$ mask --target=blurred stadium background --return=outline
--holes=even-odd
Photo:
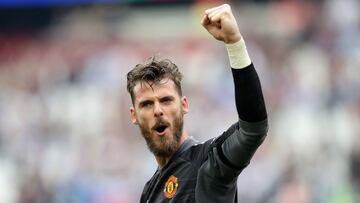
[[[132,125],[129,119],[130,100],[126,90],[126,73],[136,64],[144,61],[150,56],[168,57],[178,64],[184,73],[184,93],[189,97],[190,113],[186,115],[185,125],[192,136],[201,141],[217,136],[236,120],[232,81],[228,68],[228,59],[223,44],[212,39],[200,25],[202,10],[222,2],[202,0],[197,1],[169,0],[31,0],[1,0],[0,7],[0,203],[129,203],[138,202],[142,187],[156,169],[156,162],[149,152],[136,126]],[[248,203],[360,203],[360,0],[302,0],[256,1],[230,1],[249,50],[261,78],[270,118],[270,131],[267,139],[257,152],[250,165],[240,176],[238,182],[240,201]]]

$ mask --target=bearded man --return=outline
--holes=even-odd
[[[240,120],[231,126],[220,136],[202,143],[195,142],[183,128],[184,115],[188,112],[188,98],[182,94],[181,81],[182,75],[177,66],[169,60],[157,60],[153,58],[145,64],[139,64],[127,74],[127,88],[132,100],[133,105],[130,109],[131,121],[138,126],[150,150],[154,155],[158,164],[158,168],[153,176],[146,184],[140,199],[140,203],[160,203],[164,202],[231,203],[237,202],[237,177],[248,164],[253,155],[264,139],[268,130],[267,114],[260,83],[258,76],[247,52],[244,40],[240,32],[231,8],[228,4],[206,10],[201,23],[214,38],[223,42],[227,48],[232,74],[234,79],[236,108]]]

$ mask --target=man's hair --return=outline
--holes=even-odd
[[[163,79],[167,78],[173,81],[175,85],[177,91],[180,96],[182,96],[181,81],[183,76],[179,69],[173,62],[168,59],[158,60],[157,61],[154,56],[149,59],[143,64],[137,64],[127,75],[127,89],[130,94],[133,103],[134,105],[135,97],[134,92],[134,88],[139,81],[140,83],[144,82],[148,83],[152,88],[152,85],[157,84]]]

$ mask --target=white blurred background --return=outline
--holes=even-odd
[[[184,73],[183,89],[190,102],[190,110],[185,119],[185,127],[194,138],[203,141],[219,135],[237,119],[234,102],[233,85],[226,50],[223,44],[210,37],[200,24],[202,13],[205,9],[223,3],[210,1],[98,1],[88,2],[54,1],[51,5],[43,1],[16,1],[4,0],[0,9],[0,203],[129,203],[138,202],[143,186],[156,170],[156,161],[148,150],[136,126],[131,123],[129,117],[130,98],[126,90],[126,73],[135,65],[154,55],[174,61]],[[275,1],[237,1],[229,2],[232,6],[250,53],[261,79],[270,121],[270,129],[266,140],[256,153],[249,167],[244,170],[238,179],[239,201],[249,203],[360,203],[360,1],[356,0],[279,0]]]

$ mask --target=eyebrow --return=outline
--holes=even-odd
[[[173,96],[163,96],[165,97],[161,97],[160,99],[161,103],[163,101],[169,100],[173,100],[176,98]]]

